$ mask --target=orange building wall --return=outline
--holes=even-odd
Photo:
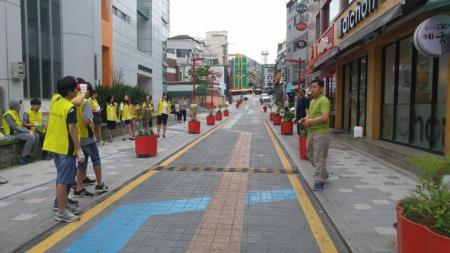
[[[113,72],[112,49],[112,0],[102,0],[102,6],[101,4],[102,10],[102,85],[111,86],[113,81]]]

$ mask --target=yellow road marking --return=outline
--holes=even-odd
[[[32,248],[27,252],[34,253],[40,253],[45,251],[56,245],[59,242],[76,230],[81,226],[86,223],[90,220],[95,216],[105,209],[110,206],[139,185],[146,180],[153,176],[158,171],[149,171],[136,179],[114,194],[90,210],[83,214],[82,218],[79,222],[73,223],[67,225],[55,232],[37,245]]]
[[[182,149],[160,164],[162,166],[167,166],[178,158],[184,153],[197,144],[206,138],[211,134],[223,126],[230,118],[221,123],[211,130]]]
[[[270,136],[276,151],[287,173],[290,172],[288,176],[290,182],[296,194],[299,203],[319,248],[322,253],[338,253],[338,252],[335,246],[318,215],[311,202],[296,176],[292,174],[292,167],[288,159],[285,154],[282,150],[271,129],[265,121],[266,129]]]
[[[291,184],[297,196],[297,200],[302,208],[311,230],[321,252],[324,253],[338,253],[333,241],[330,237],[318,215],[311,202],[307,196],[297,177],[293,175],[288,175]]]

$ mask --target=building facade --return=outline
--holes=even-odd
[[[228,56],[228,32],[226,31],[209,31],[211,32],[206,32],[206,37],[205,41],[204,41],[207,48],[212,52],[216,54],[219,60],[218,65],[223,65],[227,62]]]

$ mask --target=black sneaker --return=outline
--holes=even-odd
[[[96,180],[91,179],[88,177],[86,177],[83,181],[83,185],[86,186],[92,185],[96,183]]]
[[[68,198],[68,203],[71,204],[77,205],[80,203],[78,201]]]
[[[73,196],[79,198],[90,198],[94,197],[94,194],[90,193],[91,192],[85,191],[87,190],[83,188],[82,190],[78,191],[74,191]]]
[[[135,140],[135,138],[133,137],[129,137],[129,140]]]
[[[27,163],[26,158],[24,157],[19,157],[18,159],[18,163],[21,165],[26,165]]]
[[[95,190],[96,194],[99,194],[104,193],[108,191],[108,187],[103,183],[101,185],[97,185],[95,186]]]
[[[33,163],[34,161],[33,157],[31,155],[27,155],[29,156],[25,157],[26,162],[29,163]]]

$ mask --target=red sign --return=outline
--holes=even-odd
[[[307,24],[304,22],[300,22],[296,24],[296,29],[300,31],[304,31],[307,27]]]

